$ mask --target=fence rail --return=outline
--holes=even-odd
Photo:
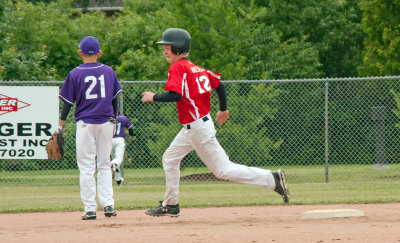
[[[395,114],[399,108],[396,94],[400,93],[400,76],[389,77],[305,79],[281,80],[235,80],[223,81],[226,85],[228,97],[228,108],[232,118],[222,127],[217,127],[217,138],[233,162],[270,169],[283,168],[287,171],[287,182],[296,183],[345,182],[350,178],[360,180],[386,180],[392,178],[400,178],[400,138],[399,117]],[[170,103],[160,103],[142,104],[141,93],[146,90],[163,92],[165,81],[120,81],[124,91],[119,97],[122,111],[134,125],[135,137],[127,137],[124,165],[125,180],[127,184],[162,184],[164,179],[161,156],[181,127],[178,122],[176,106]],[[79,184],[79,178],[75,154],[75,124],[73,120],[73,109],[71,109],[66,125],[64,134],[66,142],[65,155],[61,161],[35,160],[18,160],[0,159],[0,186],[15,185],[64,185]],[[196,180],[181,180],[185,183],[199,183],[197,180],[213,180],[206,176],[209,172],[193,151],[181,163],[182,177],[196,175]],[[3,86],[62,86],[62,81],[0,81],[0,94]],[[212,98],[212,109],[211,114],[214,118],[218,107],[218,100],[214,91]]]

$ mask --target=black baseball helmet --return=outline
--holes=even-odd
[[[167,44],[171,45],[171,51],[175,54],[180,54],[191,51],[190,50],[191,44],[191,39],[190,35],[186,30],[177,28],[170,28],[166,30],[165,30],[162,36],[162,41],[157,42],[156,44]]]

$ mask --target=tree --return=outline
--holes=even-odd
[[[359,68],[360,74],[369,76],[384,75],[397,75],[400,71],[400,55],[399,51],[400,47],[400,1],[371,1],[363,0],[361,6],[363,13],[362,22],[367,35],[364,41],[363,62],[364,65]]]
[[[330,1],[308,0],[273,0],[263,1],[257,0],[255,5],[266,7],[268,11],[266,15],[260,20],[270,26],[274,26],[276,30],[282,33],[282,40],[286,41],[294,38],[300,40],[310,42],[312,47],[318,51],[319,59],[322,65],[318,68],[322,72],[320,76],[331,77],[351,77],[357,75],[357,68],[361,61],[362,40],[364,36],[361,23],[361,12],[359,8],[357,0],[336,0]]]
[[[47,80],[64,79],[68,72],[73,68],[80,64],[81,60],[77,53],[77,46],[82,38],[87,35],[92,35],[97,37],[102,42],[106,33],[102,28],[110,29],[111,22],[107,20],[103,13],[98,11],[86,15],[78,12],[74,9],[71,0],[61,0],[47,4],[43,2],[32,3],[24,1],[20,1],[9,5],[9,11],[5,12],[3,19],[5,24],[0,26],[0,33],[4,33],[2,40],[3,43],[0,58],[2,69],[1,68],[0,78],[8,80]]]
[[[275,28],[268,26],[261,21],[266,14],[265,8],[253,5],[253,2],[241,4],[237,1],[224,1],[220,0],[211,2],[203,1],[183,1],[177,16],[181,16],[179,22],[184,24],[192,35],[193,41],[191,55],[201,66],[213,68],[223,73],[223,79],[261,79],[295,77],[315,77],[319,73],[317,69],[320,64],[315,49],[309,45],[305,44],[301,39],[292,39],[286,42],[281,39]],[[308,70],[302,73],[297,70]]]

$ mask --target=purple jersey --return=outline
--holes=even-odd
[[[70,71],[70,72],[65,80],[60,92],[59,98],[72,105],[76,102],[75,115],[75,121],[83,120],[85,123],[96,124],[101,124],[109,120],[109,118],[114,116],[113,110],[112,101],[122,90],[114,70],[110,66],[97,62],[91,63],[82,64]]]
[[[118,114],[116,118],[117,121],[116,126],[115,132],[114,134],[114,138],[118,137],[122,137],[124,138],[126,137],[125,132],[124,133],[125,128],[129,129],[133,126],[129,120],[128,119],[128,118],[122,115]]]

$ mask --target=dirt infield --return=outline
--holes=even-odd
[[[0,214],[0,242],[142,242],[252,242],[352,242],[400,242],[400,203],[394,204],[320,205],[304,205],[241,207],[200,208],[182,208],[180,218],[162,217],[158,218],[145,215],[143,210],[119,211],[117,217],[109,219],[104,217],[103,212],[97,211],[98,219],[91,221],[84,221],[80,220],[81,212],[9,214]],[[300,219],[303,212],[317,209],[355,209],[364,211],[365,216],[359,217],[316,219]]]

